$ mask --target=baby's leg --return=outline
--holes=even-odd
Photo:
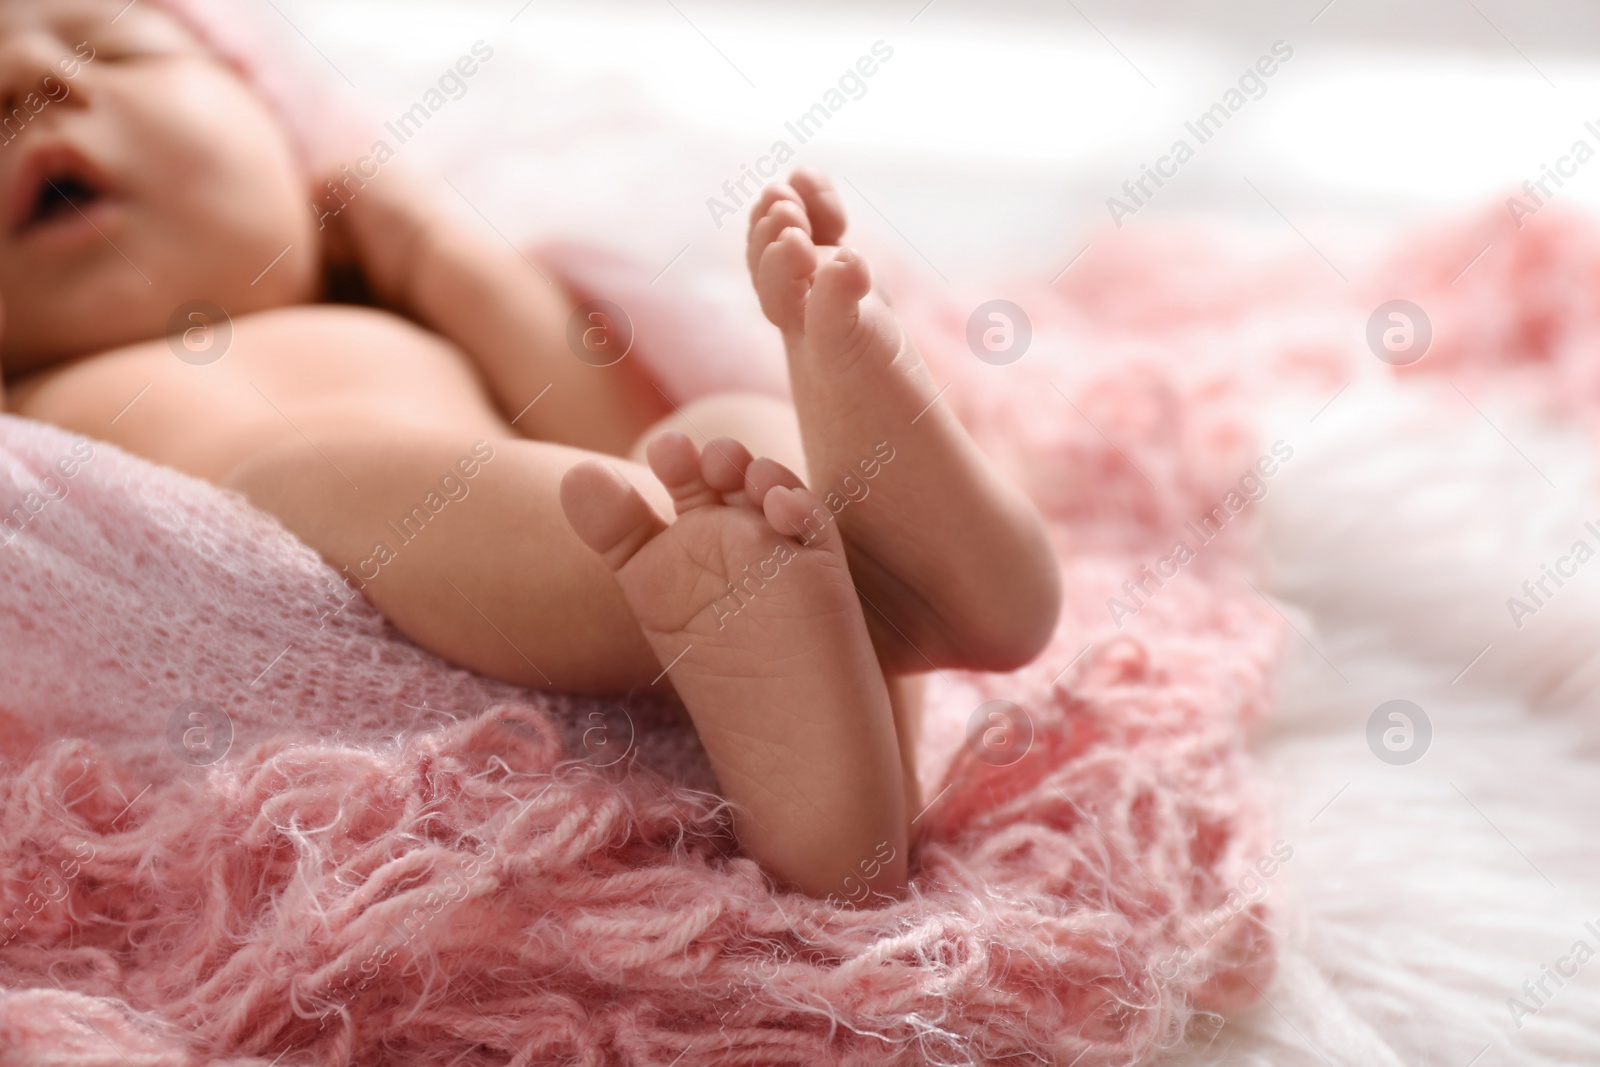
[[[719,393],[700,398],[678,407],[647,430],[628,454],[628,458],[640,464],[647,463],[647,446],[663,432],[684,433],[697,447],[706,448],[713,439],[730,438],[740,442],[753,453],[773,460],[790,470],[808,485],[804,449],[797,415],[793,403],[766,394],[748,393]]]
[[[871,290],[871,274],[859,254],[835,247],[846,225],[839,197],[819,176],[800,170],[789,185],[770,186],[752,211],[748,257],[763,311],[783,332],[811,484],[821,492],[852,486],[865,491],[840,510],[838,519],[879,646],[890,662],[911,671],[940,665],[1006,671],[1028,661],[1046,643],[1056,624],[1060,595],[1057,564],[1042,521],[1028,499],[999,475],[940,398],[943,393],[892,312]]]
[[[674,497],[679,517],[668,526],[613,464],[581,462],[565,477],[561,495],[567,516],[581,537],[610,568],[696,725],[725,795],[736,805],[735,828],[743,847],[780,881],[813,895],[864,901],[874,894],[898,895],[905,886],[908,818],[904,777],[887,687],[866,627],[836,524],[814,522],[823,505],[790,473],[768,462],[765,477],[746,477],[750,455],[735,442],[713,442],[703,455],[684,435],[666,434],[650,444],[650,465]]]
[[[309,439],[290,434],[235,468],[222,483],[242,492],[350,577],[389,620],[419,644],[459,665],[514,683],[590,693],[612,693],[651,683],[662,672],[611,572],[574,534],[559,505],[559,487],[565,471],[592,452],[515,438],[492,439],[474,449],[476,434],[448,429],[428,430],[340,413],[321,424],[302,422]],[[672,499],[646,467],[619,460],[614,465],[662,517],[672,515]]]
[[[357,582],[384,615],[415,642],[459,665],[514,683],[584,692],[613,692],[648,683],[661,673],[611,575],[574,536],[557,503],[557,488],[566,469],[594,452],[516,437],[486,410],[469,419],[460,404],[441,404],[440,427],[419,431],[412,420],[395,420],[368,397],[361,404],[316,418],[297,407],[292,418],[308,438],[277,424],[268,439],[256,443],[257,456],[233,469],[222,483],[239,490]],[[751,394],[719,394],[686,403],[659,426],[715,436],[738,436],[786,466],[803,462],[793,407],[780,399]],[[664,517],[672,516],[672,500],[644,463],[644,440],[633,449],[636,461],[615,463]],[[471,455],[478,434],[486,436],[496,458],[483,464]],[[462,478],[456,464],[465,457],[481,470],[473,479]],[[451,474],[463,501],[451,501],[439,483]],[[445,505],[434,516],[424,504],[430,492]],[[394,559],[379,563],[378,545],[388,546]]]
[[[505,437],[477,443],[486,426],[433,430],[343,410],[297,420],[308,436],[286,435],[232,470],[222,483],[243,492],[355,581],[388,619],[415,641],[453,662],[515,683],[606,694],[670,679],[689,709],[726,793],[738,806],[737,828],[742,845],[780,880],[808,892],[864,901],[870,893],[897,894],[905,883],[909,813],[916,802],[913,701],[891,694],[864,622],[834,523],[813,546],[779,536],[772,525],[818,509],[820,502],[771,487],[800,485],[794,475],[771,463],[759,488],[744,492],[749,453],[732,440],[716,441],[717,484],[740,486],[741,507],[693,500],[695,486],[668,470],[671,494],[648,468],[614,459],[600,479],[562,478],[571,469],[594,472],[593,452]],[[666,528],[675,497],[684,517]],[[581,541],[561,509],[563,502],[584,536]],[[782,543],[794,558],[772,555]]]

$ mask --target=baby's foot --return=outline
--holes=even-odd
[[[946,405],[936,400],[940,390],[895,316],[872,291],[866,261],[851,249],[825,247],[841,238],[845,221],[838,196],[823,178],[798,170],[789,185],[769,186],[753,211],[747,256],[765,315],[783,331],[811,483],[836,512],[873,634],[890,668],[922,671],[934,664],[1003,671],[1024,664],[1047,643],[1056,621],[1060,599],[1058,568],[1041,521],[1032,505],[994,470]]]
[[[626,599],[693,721],[726,797],[736,804],[735,828],[743,847],[780,881],[813,895],[863,899],[872,892],[897,896],[905,884],[907,819],[904,784],[887,689],[870,639],[835,524],[814,518],[827,511],[790,471],[769,460],[755,461],[760,483],[745,490],[751,455],[731,440],[713,441],[703,457],[683,434],[664,434],[649,445],[650,466],[674,498],[678,517],[667,526],[622,475],[603,461],[584,461],[567,472],[560,489],[563,509],[576,534],[612,568]]]

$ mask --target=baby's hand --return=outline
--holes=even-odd
[[[411,281],[423,242],[430,229],[441,222],[440,199],[429,183],[391,163],[363,185],[342,173],[333,179],[333,191],[324,186],[319,208],[329,263],[352,263],[360,268],[375,297],[400,311],[411,311],[412,296]]]

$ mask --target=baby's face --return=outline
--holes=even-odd
[[[126,0],[0,0],[0,291],[5,313],[0,335],[0,364],[9,378],[60,360],[165,335],[172,312],[190,300],[212,300],[234,315],[313,299],[320,279],[320,249],[301,165],[276,117],[231,70],[213,58],[181,23],[147,3],[126,4]],[[291,250],[262,274],[287,246]]]

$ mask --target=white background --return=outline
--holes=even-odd
[[[896,55],[799,156],[851,182],[850,203],[863,225],[951,280],[1060,269],[1109,219],[1105,199],[1169,147],[1174,137],[1279,39],[1295,48],[1261,100],[1251,102],[1128,226],[1167,215],[1222,217],[1295,239],[1285,217],[1345,267],[1366,236],[1494,203],[1567,151],[1588,119],[1600,120],[1600,6],[1483,0],[1253,2],[1229,4],[911,0],[871,3],[728,5],[695,0],[637,2],[277,0],[284,19],[335,66],[376,114],[398,115],[477,39],[490,43],[497,56],[405,152],[448,173],[477,208],[517,236],[555,229],[614,238],[665,264],[685,243],[694,246],[684,264],[737,247],[732,228],[715,229],[704,201],[784,134],[783,123],[811,106],[875,40],[887,41]],[[1559,193],[1572,204],[1600,201],[1600,160]]]

